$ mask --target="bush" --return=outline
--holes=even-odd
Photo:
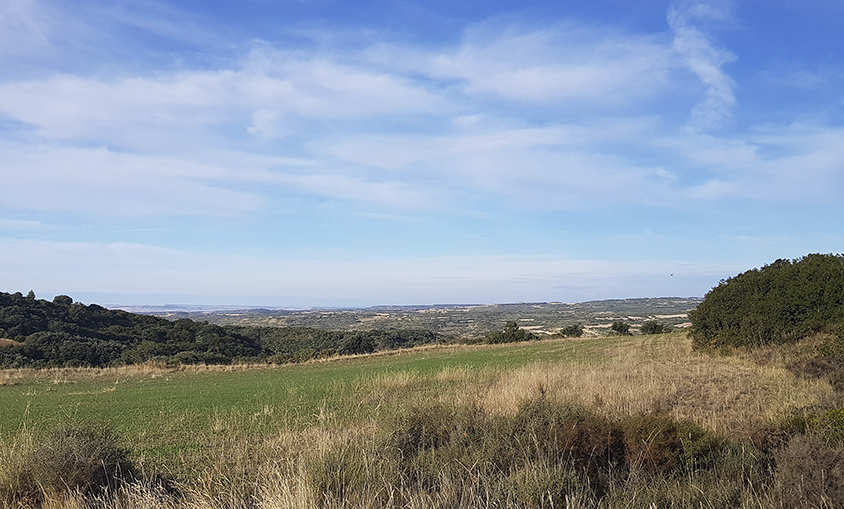
[[[844,503],[844,449],[837,447],[831,447],[819,437],[798,435],[790,440],[787,446],[775,454],[777,468],[775,476],[777,486],[780,491],[781,503],[783,507],[842,507]]]
[[[642,334],[661,334],[666,332],[666,326],[656,321],[647,321],[642,324],[641,329]]]
[[[134,477],[134,468],[128,457],[128,451],[119,446],[114,436],[105,427],[89,424],[75,425],[61,425],[42,435],[31,436],[32,442],[28,447],[18,448],[16,456],[8,459],[6,467],[0,474],[0,500],[7,505],[38,505],[67,491],[77,491],[87,495],[95,495],[109,488],[113,488],[120,479]]]
[[[493,332],[486,335],[486,342],[493,344],[518,342],[522,341],[535,340],[539,339],[536,335],[532,333],[519,328],[517,322],[513,321],[508,321],[505,326],[502,332]]]
[[[618,321],[613,323],[610,329],[612,335],[616,335],[623,336],[630,335],[630,325],[624,322]]]
[[[573,324],[566,326],[561,329],[560,334],[565,337],[581,337],[583,334],[584,328],[582,324],[578,323],[577,324]]]
[[[754,346],[792,342],[821,331],[831,331],[844,322],[844,255],[811,254],[793,261],[781,259],[760,269],[754,269],[720,282],[689,315],[692,324],[690,333],[695,348],[712,348]]]

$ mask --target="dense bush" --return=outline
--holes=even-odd
[[[560,330],[560,334],[565,337],[582,337],[584,329],[583,324],[577,323],[575,324],[571,324],[564,327]]]
[[[811,254],[793,261],[781,259],[760,269],[753,269],[723,281],[708,293],[698,307],[689,314],[692,325],[690,331],[695,348],[711,348],[764,345],[795,341],[815,332],[832,330],[844,323],[844,255]]]
[[[537,335],[528,331],[521,329],[515,321],[507,321],[502,331],[491,332],[485,336],[485,342],[493,344],[506,343],[510,343],[522,341],[536,340],[539,339]]]
[[[624,322],[616,321],[611,325],[610,329],[610,333],[614,335],[625,336],[630,334],[630,325]]]
[[[656,321],[647,321],[642,324],[641,329],[642,334],[661,334],[666,332],[665,325]]]
[[[732,452],[724,440],[689,422],[677,421],[660,413],[645,413],[618,420],[613,420],[580,406],[537,399],[523,403],[513,416],[495,416],[473,407],[454,407],[438,403],[412,409],[394,423],[382,460],[393,464],[381,470],[399,471],[404,481],[435,492],[445,477],[478,484],[505,506],[548,507],[565,507],[568,499],[575,495],[596,499],[606,496],[612,488],[633,479],[667,478],[711,471],[723,463]]]

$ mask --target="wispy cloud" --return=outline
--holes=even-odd
[[[23,231],[28,232],[43,230],[46,227],[40,221],[24,220],[4,219],[0,218],[0,231],[13,231],[18,232]]]
[[[168,0],[64,3],[52,0],[9,0],[0,5],[0,228],[7,243],[24,237],[78,242],[14,244],[32,257],[11,259],[22,274],[33,274],[33,266],[62,266],[49,249],[108,268],[101,281],[152,293],[170,277],[169,293],[272,293],[276,287],[302,294],[313,288],[353,300],[353,287],[395,296],[412,287],[434,289],[434,281],[464,281],[447,287],[455,302],[481,295],[508,300],[522,298],[515,288],[551,289],[588,287],[587,274],[608,289],[611,277],[625,278],[609,264],[594,269],[581,258],[659,260],[654,246],[636,236],[641,230],[682,232],[662,239],[662,245],[681,245],[728,230],[732,244],[763,222],[771,239],[780,227],[770,213],[786,218],[816,207],[837,218],[844,181],[844,142],[837,85],[844,73],[837,62],[815,58],[797,46],[768,51],[758,40],[777,45],[778,38],[745,30],[759,7],[716,0],[679,0],[647,20],[621,20],[583,0],[578,17],[512,15],[483,4],[437,28],[441,36],[428,38],[422,26],[407,37],[390,26],[311,18],[315,11],[302,4],[305,18],[250,24],[241,20],[271,7],[256,4],[233,17],[207,2],[188,11]],[[175,232],[188,236],[195,245],[217,250],[216,238],[239,238],[225,249],[284,253],[253,258],[210,253],[206,258],[169,246],[184,245]],[[659,273],[633,261],[619,268],[655,281]],[[91,288],[55,269],[51,274],[71,287]],[[441,299],[435,291],[423,290],[410,300]],[[414,254],[414,258],[390,258],[383,250]],[[626,229],[637,230],[615,243],[607,240]],[[285,243],[266,232],[286,231]],[[302,252],[325,261],[309,265]],[[216,269],[241,264],[259,269]],[[128,266],[148,276],[133,279]],[[218,288],[200,281],[225,280]],[[528,251],[536,257],[507,258]],[[719,223],[710,214],[736,221]]]
[[[725,2],[715,2],[685,1],[674,5],[668,13],[668,22],[675,35],[673,46],[683,58],[686,65],[699,78],[705,89],[705,98],[691,112],[689,121],[691,129],[706,130],[722,126],[731,119],[736,102],[733,90],[737,84],[722,70],[725,64],[735,61],[737,57],[731,52],[717,47],[698,23],[723,20],[730,16]]]

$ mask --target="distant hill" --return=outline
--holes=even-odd
[[[635,329],[646,321],[658,321],[668,328],[689,326],[688,312],[697,307],[702,298],[671,298],[644,298],[592,301],[580,303],[522,303],[485,305],[473,304],[454,304],[407,306],[378,306],[356,309],[310,309],[302,310],[280,309],[187,309],[180,307],[149,309],[132,308],[136,311],[170,319],[187,318],[223,325],[306,327],[327,330],[355,330],[415,328],[429,330],[451,337],[477,337],[502,329],[508,321],[515,321],[523,328],[541,333],[552,334],[571,324],[580,323],[585,326],[587,335],[600,335],[616,321],[629,322]]]
[[[560,329],[575,324],[583,325],[587,336],[604,335],[613,323],[622,321],[631,325],[634,332],[646,322],[658,321],[667,328],[687,326],[687,313],[698,305],[699,299],[672,298],[607,300],[573,304],[559,303],[524,303],[489,305],[383,306],[362,309],[313,309],[309,310],[237,309],[211,310],[203,307],[185,306],[169,309],[157,307],[138,313],[75,302],[68,296],[60,295],[49,301],[37,299],[31,291],[28,295],[0,293],[0,368],[23,367],[104,366],[157,362],[168,364],[224,364],[236,362],[300,362],[319,357],[364,353],[448,341],[471,341],[501,330],[509,321],[528,332],[525,337],[543,338],[559,333]]]
[[[382,349],[398,348],[445,340],[442,335],[423,330],[330,331],[304,327],[263,327],[232,325],[225,326],[183,318],[173,320],[74,302],[72,297],[61,295],[50,301],[37,299],[31,291],[28,296],[0,292],[0,338],[5,339],[0,346],[0,368],[24,367],[103,366],[140,363],[151,361],[169,364],[224,364],[234,362],[298,362],[321,356],[364,353]]]

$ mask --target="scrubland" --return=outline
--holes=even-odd
[[[683,332],[650,336],[550,340],[509,345],[462,345],[427,347],[398,352],[323,360],[300,365],[167,368],[153,365],[102,369],[11,370],[0,372],[0,503],[7,507],[232,508],[400,507],[405,508],[611,508],[844,507],[844,414],[841,395],[826,378],[800,372],[800,359],[812,353],[813,341],[722,355],[696,353]]]

